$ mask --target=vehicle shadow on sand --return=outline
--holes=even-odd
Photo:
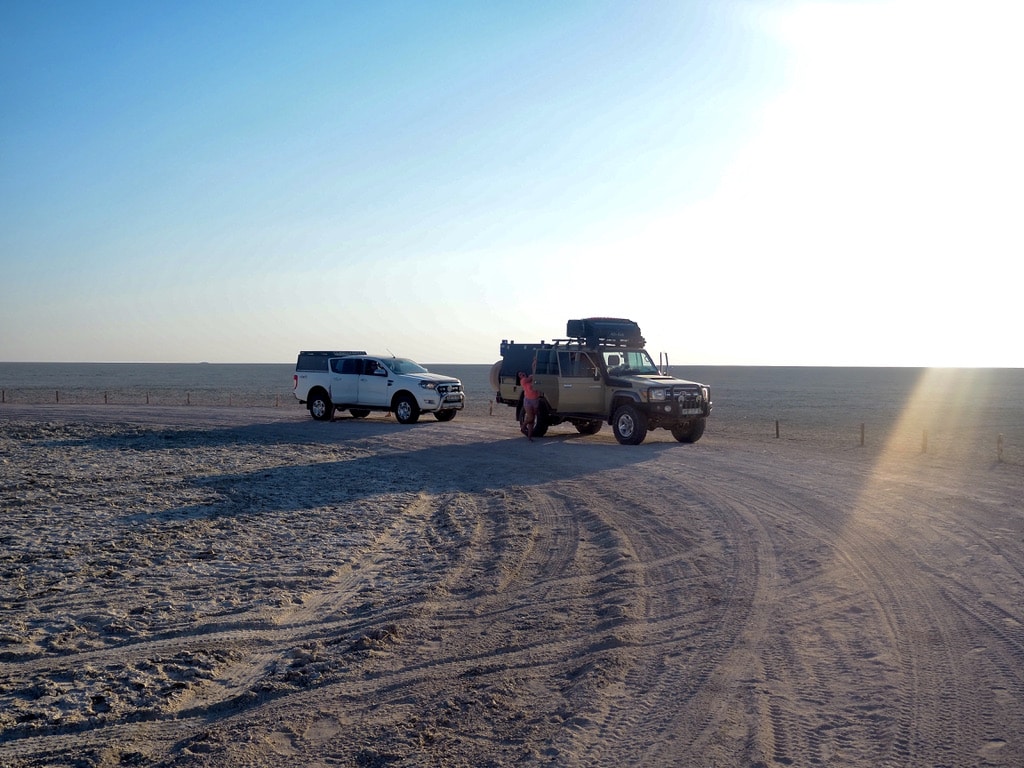
[[[454,493],[486,493],[571,479],[659,460],[664,452],[694,450],[676,443],[649,443],[638,446],[619,446],[610,435],[585,436],[572,433],[552,433],[530,442],[517,432],[496,429],[494,439],[479,439],[479,432],[452,436],[448,424],[435,423],[412,425],[354,420],[352,425],[307,425],[297,428],[276,424],[207,431],[171,430],[121,442],[121,449],[152,450],[170,445],[194,450],[244,444],[296,443],[296,464],[259,468],[245,472],[208,475],[189,479],[192,484],[214,492],[215,499],[208,503],[158,510],[143,516],[152,522],[155,518],[178,519],[239,514],[277,513],[343,505],[388,494],[427,493],[436,495]],[[298,461],[311,454],[311,444],[341,458],[324,461]],[[405,445],[411,433],[427,444],[410,449]],[[334,426],[351,430],[339,436]],[[102,439],[103,447],[110,448],[109,438]]]

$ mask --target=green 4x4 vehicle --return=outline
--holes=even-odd
[[[666,428],[682,443],[694,443],[703,435],[712,406],[709,386],[672,377],[658,367],[644,348],[645,341],[636,322],[618,318],[588,318],[567,321],[567,338],[535,343],[500,342],[502,359],[492,366],[490,380],[498,402],[516,408],[516,421],[523,422],[523,400],[519,377],[520,372],[534,373],[534,386],[540,396],[540,412],[532,435],[542,437],[550,426],[570,421],[581,434],[596,434],[606,422],[611,424],[616,438],[620,444],[638,445],[643,441],[650,429]]]

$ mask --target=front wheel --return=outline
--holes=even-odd
[[[704,433],[706,425],[706,418],[702,418],[692,420],[682,425],[678,425],[671,428],[671,431],[676,440],[683,443],[694,443],[698,441]]]
[[[627,445],[638,445],[645,439],[648,428],[646,415],[633,405],[626,404],[621,406],[615,411],[612,424],[615,437],[620,444]]]
[[[328,394],[322,390],[310,395],[308,401],[308,408],[312,417],[316,420],[325,421],[329,421],[333,418],[335,410],[334,406]]]
[[[437,411],[434,414],[437,421],[443,422],[447,422],[453,420],[457,412],[457,411],[453,409]]]
[[[413,424],[417,422],[419,418],[420,412],[419,406],[413,397],[406,393],[402,393],[396,399],[394,405],[394,411],[398,422],[402,424]]]

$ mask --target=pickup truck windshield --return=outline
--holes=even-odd
[[[428,370],[411,360],[403,358],[391,358],[384,361],[387,367],[391,369],[396,374],[401,374],[424,373]]]

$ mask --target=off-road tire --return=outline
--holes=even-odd
[[[612,423],[614,434],[619,443],[625,445],[637,445],[643,442],[648,430],[647,419],[646,415],[632,404],[624,404],[615,410]]]
[[[550,425],[548,421],[550,410],[545,401],[541,400],[539,404],[537,417],[532,434],[533,437],[543,437],[546,433]],[[520,431],[526,434],[524,424],[525,408],[521,399],[515,413],[520,427]]]
[[[706,418],[694,419],[684,425],[671,427],[671,432],[675,439],[682,443],[694,443],[698,441],[704,433],[706,425]]]
[[[420,414],[420,409],[415,399],[409,393],[401,393],[394,399],[393,408],[397,421],[402,424],[414,424],[418,421]]]
[[[550,408],[545,400],[541,399],[539,403],[537,421],[534,427],[533,434],[534,437],[543,437],[547,432],[551,425],[550,420]]]
[[[320,421],[329,421],[334,418],[335,408],[328,394],[322,390],[315,390],[309,397],[307,404],[308,409],[313,419]]]
[[[457,411],[453,409],[443,410],[434,412],[434,415],[437,421],[444,422],[448,422],[455,418]]]

